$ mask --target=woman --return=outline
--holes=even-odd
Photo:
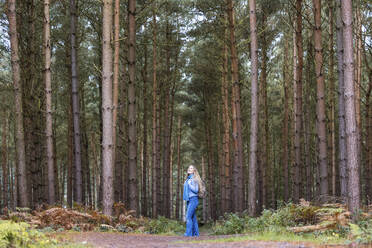
[[[198,194],[201,183],[201,179],[199,173],[193,165],[190,165],[187,170],[188,176],[184,184],[183,199],[187,202],[186,219],[186,232],[183,236],[199,236],[199,232],[198,225],[196,217],[196,209],[198,205]]]

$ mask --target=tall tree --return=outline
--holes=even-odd
[[[303,60],[303,50],[302,27],[302,0],[296,0],[295,42],[294,46],[296,46],[297,56],[297,60],[294,66],[296,66],[294,73],[294,78],[295,82],[294,89],[294,97],[295,101],[294,112],[294,120],[295,140],[294,138],[295,156],[294,171],[293,180],[294,184],[293,193],[293,198],[294,202],[299,202],[301,184],[300,175],[300,168],[302,164],[302,148],[301,143],[302,121],[302,82]],[[294,60],[296,57],[294,54]]]
[[[137,142],[136,119],[136,106],[135,83],[136,69],[135,65],[136,59],[135,49],[136,43],[136,24],[135,20],[136,4],[136,0],[129,0],[128,13],[129,24],[128,29],[128,42],[129,47],[128,50],[128,61],[129,65],[128,69],[129,73],[128,92],[128,143],[128,162],[129,190],[129,209],[138,211],[138,192],[137,179]]]
[[[248,208],[249,215],[253,216],[257,214],[256,211],[256,189],[257,161],[257,144],[258,122],[258,57],[258,44],[257,40],[256,19],[256,0],[249,0],[250,20],[250,26],[251,48],[251,116],[250,139],[250,151],[249,184],[249,190],[250,188],[248,204],[249,202],[249,210]]]
[[[288,74],[287,72],[289,67],[288,64],[288,53],[284,52],[283,76],[284,100],[284,107],[283,130],[283,134],[282,141],[283,139],[282,161],[284,168],[283,167],[284,179],[284,200],[288,202],[289,196],[289,176],[288,171],[289,165],[288,167],[289,162],[288,153],[288,138],[289,134],[288,132],[289,110],[288,102],[289,94],[288,83],[289,79]],[[288,51],[288,39],[285,39],[285,51]]]
[[[238,61],[236,45],[235,28],[235,14],[233,0],[227,0],[227,10],[229,19],[230,35],[231,66],[231,71],[233,84],[232,91],[232,98],[233,104],[232,106],[233,124],[234,157],[233,172],[233,183],[235,188],[233,196],[234,210],[237,212],[242,212],[244,207],[244,198],[243,157],[242,129],[242,125],[240,103],[240,91],[239,76]]]
[[[47,155],[48,177],[48,203],[52,206],[55,202],[55,187],[54,168],[55,164],[54,164],[53,129],[52,102],[51,72],[50,68],[51,62],[51,52],[50,29],[50,14],[49,16],[50,0],[44,0],[44,61],[45,65],[44,70],[44,74],[46,102],[46,137]]]
[[[25,147],[24,135],[23,118],[22,93],[22,86],[20,82],[20,68],[19,63],[18,42],[16,4],[16,0],[8,0],[8,10],[7,14],[9,23],[9,31],[11,50],[11,57],[12,71],[13,83],[15,92],[15,96],[16,134],[16,143],[18,174],[18,178],[17,182],[20,200],[19,202],[21,207],[29,207],[29,201],[27,191],[27,181],[26,168]]]
[[[320,192],[321,196],[325,196],[329,194],[328,189],[328,175],[327,152],[326,122],[325,105],[325,91],[323,71],[323,53],[322,41],[321,16],[321,0],[313,0],[314,14],[314,20],[315,24],[314,31],[315,61],[315,66],[317,85],[317,123],[318,149],[319,154],[318,157],[320,173]]]
[[[77,23],[76,4],[75,0],[70,0],[70,31],[71,53],[71,79],[72,101],[73,124],[74,136],[74,155],[75,177],[75,187],[76,195],[74,198],[78,204],[82,204],[82,178],[81,155],[81,144],[80,121],[80,111],[79,88],[79,84],[77,70],[78,72],[77,63],[77,52],[76,37],[77,29],[76,27]]]
[[[141,211],[143,216],[147,216],[147,201],[148,197],[147,184],[147,180],[148,174],[147,176],[148,160],[147,150],[148,142],[147,126],[148,120],[148,113],[147,106],[148,102],[147,97],[147,87],[148,81],[147,70],[148,62],[147,45],[145,45],[144,48],[144,66],[142,71],[143,85],[143,140],[143,155],[142,153],[143,158],[142,181],[142,206]]]
[[[170,144],[171,139],[170,124],[170,120],[172,117],[169,112],[170,98],[170,82],[171,76],[170,65],[171,67],[170,60],[170,55],[171,49],[170,45],[171,41],[171,31],[169,21],[167,18],[166,23],[166,36],[167,44],[165,54],[166,52],[166,81],[164,89],[165,106],[164,107],[164,130],[163,135],[164,133],[163,144],[163,175],[165,180],[163,180],[163,209],[165,217],[170,218],[170,201],[169,197],[170,193],[170,186],[169,182],[170,174],[169,175],[170,167]]]
[[[122,190],[121,184],[122,180],[122,163],[116,163],[116,155],[118,154],[117,149],[118,149],[116,139],[117,141],[117,118],[118,106],[119,84],[119,63],[120,41],[119,39],[120,35],[120,0],[115,0],[114,15],[114,59],[113,66],[114,64],[113,71],[113,116],[112,120],[113,126],[113,163],[115,167],[115,182],[114,187],[115,201],[119,201]]]
[[[230,182],[230,130],[229,105],[229,86],[227,77],[228,65],[227,37],[227,28],[225,28],[225,32],[224,36],[225,40],[223,48],[223,66],[222,77],[221,92],[223,105],[222,110],[222,118],[224,127],[223,140],[223,168],[220,170],[223,172],[223,176],[221,178],[222,188],[221,193],[222,191],[222,202],[221,206],[222,208],[222,212],[226,212],[230,211],[230,207],[231,203],[230,196],[231,189]],[[225,19],[228,17],[225,15]]]
[[[331,156],[330,161],[332,173],[332,195],[336,196],[336,156],[335,121],[335,94],[334,63],[334,49],[333,51],[334,44],[333,40],[334,36],[334,1],[328,1],[329,21],[329,33],[328,50],[329,54],[328,57],[329,75],[328,79],[329,83],[329,99],[330,111],[329,115],[330,129],[330,149],[331,147],[330,156]]]
[[[112,155],[113,151],[112,142],[113,133],[112,124],[112,75],[113,71],[112,64],[111,32],[112,28],[112,0],[104,0],[103,5],[103,16],[102,35],[103,39],[102,48],[102,182],[103,186],[102,190],[103,196],[103,213],[107,215],[112,215],[113,200],[113,165],[112,161],[113,157]]]
[[[159,172],[157,169],[157,159],[158,155],[157,150],[157,87],[157,72],[156,74],[157,66],[157,32],[156,11],[155,13],[156,7],[156,3],[154,0],[153,5],[153,20],[152,24],[153,38],[153,57],[152,61],[153,77],[152,76],[153,82],[153,92],[152,127],[152,217],[155,218],[158,216],[157,205],[158,198],[157,189],[160,182],[158,178]]]
[[[345,89],[344,84],[344,70],[343,63],[344,59],[343,38],[343,29],[341,17],[341,0],[337,0],[337,17],[336,21],[337,35],[337,56],[338,62],[337,66],[338,74],[338,104],[339,134],[338,142],[339,148],[339,163],[340,185],[340,191],[341,195],[345,200],[347,197],[347,184],[348,178],[347,174],[346,153],[346,145],[345,122],[345,104],[344,93]]]
[[[358,137],[354,93],[354,75],[353,42],[353,27],[352,0],[343,0],[341,3],[341,13],[343,24],[343,42],[344,54],[343,59],[344,77],[345,93],[344,91],[345,105],[345,122],[346,144],[346,158],[349,175],[348,184],[348,190],[349,194],[348,205],[351,212],[355,213],[354,218],[358,218],[356,214],[358,212],[360,205],[360,187],[358,149]]]

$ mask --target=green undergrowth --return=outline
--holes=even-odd
[[[302,242],[304,243],[309,242],[315,244],[322,244],[335,245],[348,243],[346,239],[334,236],[322,235],[318,236],[310,234],[302,235],[297,235],[293,233],[287,232],[263,232],[261,233],[252,233],[240,236],[235,236],[224,238],[202,240],[198,240],[188,241],[186,242],[197,243],[218,243],[231,242],[254,241],[262,241],[285,242]]]
[[[156,219],[153,219],[148,222],[145,227],[145,232],[148,233],[153,234],[178,235],[182,234],[184,232],[185,228],[183,223],[175,220],[168,219],[164,217],[161,216]]]
[[[49,237],[44,233],[36,229],[32,229],[30,225],[26,223],[22,222],[16,223],[12,221],[6,220],[0,220],[0,248],[11,248],[15,247],[26,248],[55,248],[59,247],[74,248],[82,248],[87,246],[73,244],[62,242],[60,242],[53,238]]]
[[[371,216],[363,218],[357,223],[353,224],[350,222],[339,224],[342,223],[335,222],[336,224],[329,228],[306,233],[294,233],[291,228],[312,225],[324,224],[331,220],[319,220],[319,216],[326,212],[331,219],[342,211],[336,208],[325,208],[313,206],[304,206],[291,204],[287,204],[276,210],[264,210],[261,216],[254,218],[250,217],[245,213],[241,215],[233,214],[227,214],[221,219],[215,222],[212,228],[212,234],[218,235],[237,234],[249,234],[248,236],[240,237],[233,237],[230,239],[245,239],[281,241],[308,241],[316,243],[337,244],[346,244],[351,242],[364,243],[372,243],[372,220]]]

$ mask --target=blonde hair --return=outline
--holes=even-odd
[[[198,171],[194,165],[190,165],[189,166],[188,168],[191,166],[194,168],[194,172],[193,175],[194,173],[193,180],[195,180],[198,184],[200,189],[203,185],[202,182],[202,180],[199,173],[198,172]],[[188,174],[187,175],[188,177]]]

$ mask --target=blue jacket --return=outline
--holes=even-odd
[[[191,197],[198,196],[199,187],[197,182],[192,178],[193,176],[194,175],[189,175],[187,179],[184,184],[183,199],[183,200],[188,201]]]

